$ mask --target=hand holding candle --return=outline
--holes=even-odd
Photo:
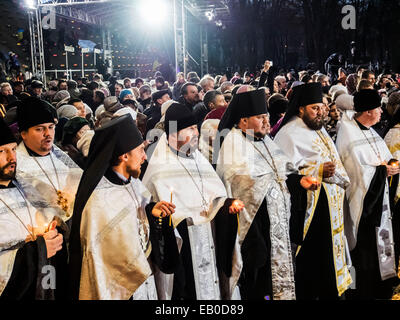
[[[55,229],[57,225],[57,221],[53,220],[53,222],[52,220],[50,224],[47,224],[46,222],[45,227],[45,233],[46,233],[52,230],[56,230]]]
[[[243,202],[239,200],[235,200],[231,205],[229,208],[229,212],[230,214],[234,214],[241,213],[239,212],[243,210],[244,206],[245,207]]]
[[[386,166],[387,168],[387,176],[389,177],[394,177],[392,176],[396,175],[400,173],[400,168],[399,161],[395,159],[391,159]],[[391,178],[390,185],[392,181],[392,178]]]
[[[152,215],[157,218],[161,218],[169,216],[175,213],[175,205],[165,201],[161,201],[157,203],[156,203],[152,210]]]
[[[300,183],[303,188],[307,190],[314,191],[318,189],[320,185],[320,184],[317,178],[315,177],[310,176],[306,176],[301,179]]]

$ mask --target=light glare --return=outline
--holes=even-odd
[[[25,0],[25,6],[30,9],[36,9],[37,1],[38,0]]]
[[[141,2],[140,9],[140,13],[142,18],[147,24],[152,25],[157,25],[161,24],[166,20],[166,16],[167,10],[165,3],[165,0],[145,0]]]

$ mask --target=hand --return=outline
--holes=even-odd
[[[323,168],[323,178],[328,178],[332,177],[335,173],[336,168],[336,164],[332,162],[326,162],[328,163],[324,163]]]
[[[239,200],[235,200],[231,205],[229,208],[229,213],[232,214],[237,214],[241,212],[244,208],[245,206],[243,202]]]
[[[400,167],[398,166],[387,165],[389,164],[386,165],[387,171],[387,176],[390,177],[396,175],[400,173]]]
[[[164,201],[160,201],[162,202],[155,203],[157,204],[153,207],[152,214],[154,217],[162,217],[160,218],[166,217],[171,215],[176,212],[175,211],[176,206],[174,204]]]
[[[316,178],[311,176],[304,176],[300,181],[301,186],[305,189],[308,190],[313,191],[317,190],[320,186],[320,184]]]
[[[34,241],[36,240],[37,236],[42,236],[47,232],[50,230],[55,230],[58,221],[54,220],[48,225],[43,223],[40,227],[32,227],[29,223],[27,226],[30,233],[34,234],[34,238],[30,235],[26,238],[25,242]]]
[[[51,230],[47,232],[42,236],[45,240],[47,252],[47,258],[50,258],[54,256],[58,251],[62,249],[63,238],[62,234],[58,234],[58,232],[55,228],[55,230]]]

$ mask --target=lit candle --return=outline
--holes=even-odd
[[[239,201],[235,200],[233,203],[233,205],[235,209],[239,209],[240,208]]]
[[[171,188],[170,191],[171,191],[170,198],[170,202],[172,205],[173,197],[173,188]],[[171,226],[171,222],[172,218],[171,216],[173,215],[170,215],[169,218],[169,226]]]
[[[393,161],[390,165],[394,168],[399,168],[399,161]],[[389,187],[390,186],[391,188],[393,177],[393,176],[391,176],[390,181]]]
[[[318,179],[314,177],[311,177],[310,179],[311,183],[315,184],[318,183]]]
[[[241,203],[237,200],[235,200],[232,204],[232,205],[235,209],[239,210],[241,209],[240,204]],[[240,229],[240,225],[239,212],[237,214],[237,218],[238,229],[237,231],[239,235]]]

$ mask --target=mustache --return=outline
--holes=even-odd
[[[13,165],[15,165],[14,170],[12,174],[13,175],[15,174],[16,170],[16,162],[11,162],[2,167],[0,167],[0,176],[3,176],[4,178],[4,173],[7,168]],[[9,174],[7,174],[7,177],[9,177]]]
[[[9,163],[2,167],[1,169],[3,169],[3,170],[13,165],[15,165],[16,168],[16,162],[9,162]]]

